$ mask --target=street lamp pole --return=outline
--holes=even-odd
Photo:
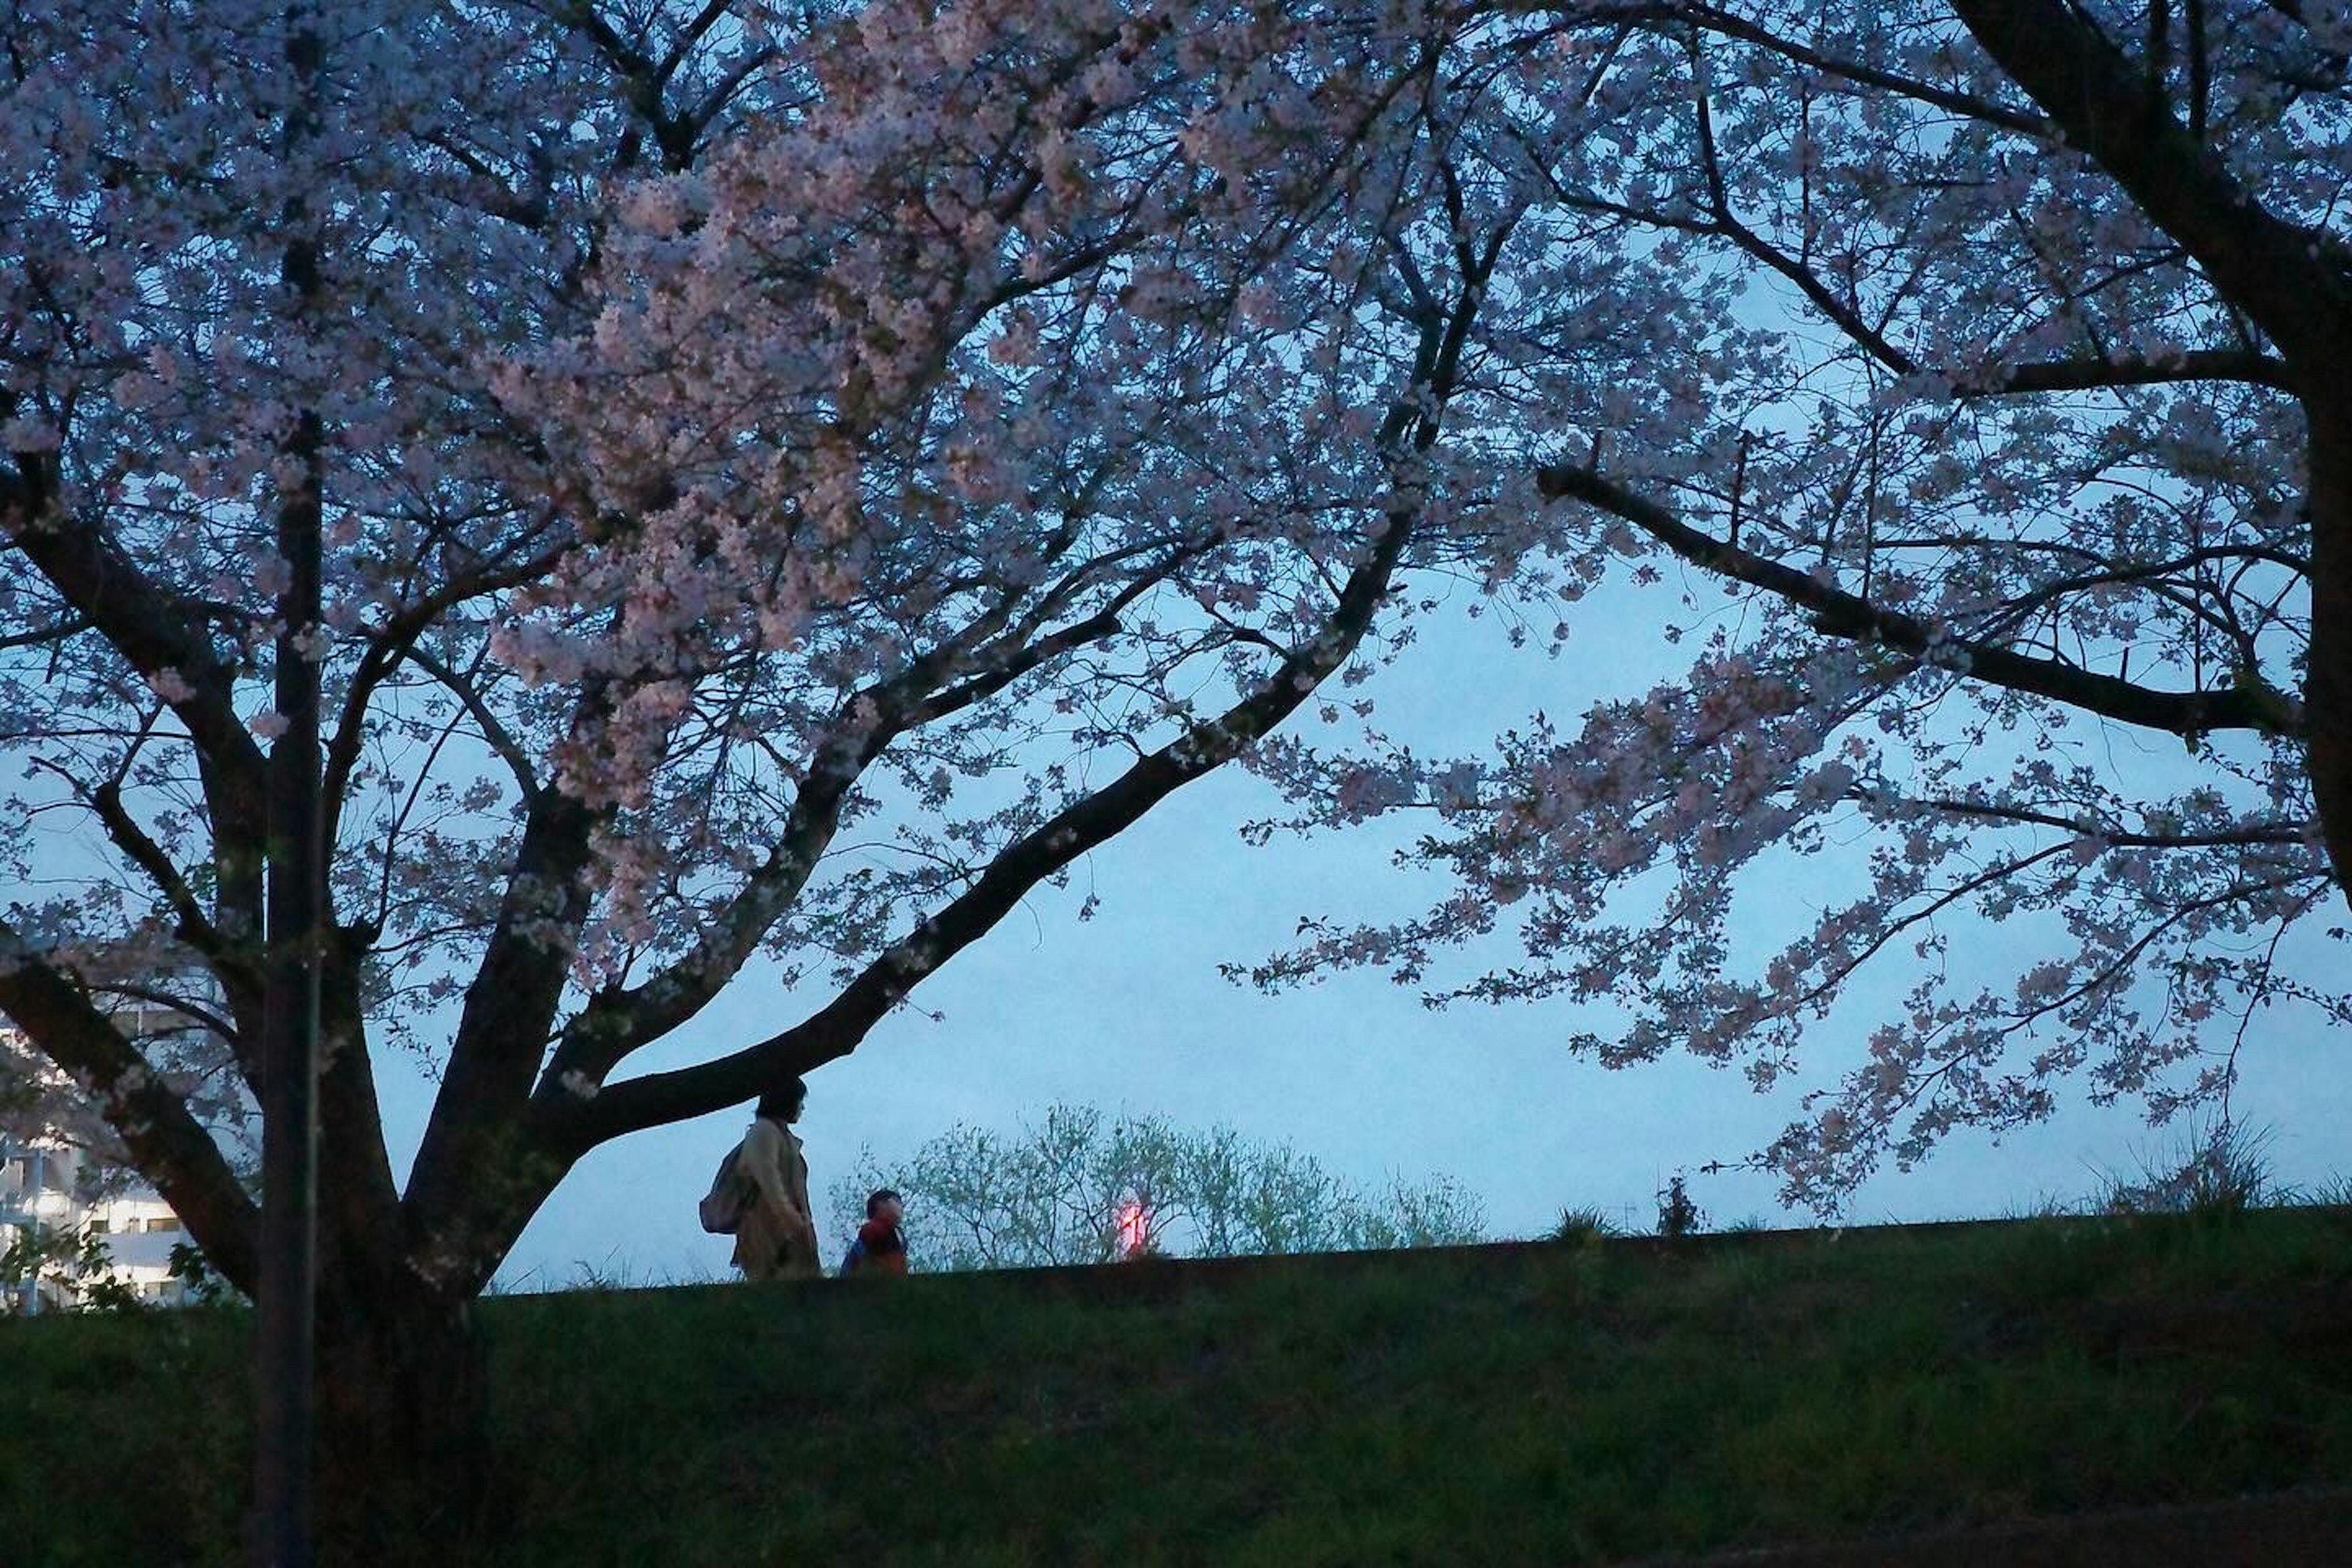
[[[279,499],[277,543],[288,574],[278,606],[275,707],[282,725],[269,751],[263,1073],[263,1194],[256,1348],[257,1410],[256,1489],[250,1543],[255,1568],[310,1568],[314,1538],[317,1140],[320,957],[325,904],[320,746],[323,429],[317,413],[299,414],[286,443],[293,480]],[[311,5],[299,2],[289,16],[287,59],[294,89],[286,129],[287,168],[298,182],[286,205],[289,236],[280,275],[297,321],[304,321],[320,288],[317,223],[299,180],[302,152],[313,137],[323,49]]]
[[[320,1014],[319,952],[323,900],[319,774],[319,668],[303,647],[288,647],[291,633],[279,638],[276,704],[287,725],[270,752],[270,858],[267,883],[268,960],[263,1039],[263,1195],[257,1347],[256,1563],[258,1568],[306,1568],[310,1561],[314,1431],[318,1042]],[[289,627],[318,625],[320,554],[316,495],[285,511],[308,513],[308,527],[280,520],[280,548],[292,569],[293,583],[284,599]]]

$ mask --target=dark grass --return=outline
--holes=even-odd
[[[1959,1526],[2352,1480],[2352,1217],[2312,1209],[2264,1211],[2227,1226],[2179,1217],[2050,1219],[1957,1227],[1511,1247],[1227,1266],[1151,1264],[1083,1273],[573,1293],[487,1301],[507,1539],[466,1559],[520,1564],[761,1563],[1047,1563],[1593,1562]],[[220,1313],[0,1325],[0,1559],[35,1563],[233,1562],[241,1464],[241,1315]]]
[[[250,1426],[243,1313],[211,1311],[0,1320],[0,1564],[69,1568],[235,1560],[238,1515],[249,1489],[245,1469]]]

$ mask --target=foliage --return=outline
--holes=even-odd
[[[244,1299],[239,1289],[208,1264],[200,1247],[184,1242],[173,1244],[168,1256],[168,1275],[180,1288],[180,1300],[184,1305],[210,1307],[236,1304]]]
[[[2222,1230],[2157,1216],[1793,1237],[1769,1246],[1696,1238],[1671,1253],[1600,1246],[1303,1258],[1189,1284],[1187,1268],[916,1279],[887,1291],[814,1284],[498,1297],[480,1306],[495,1362],[499,1472],[512,1528],[462,1560],[521,1567],[583,1561],[1254,1563],[1648,1561],[2325,1487],[2352,1482],[2352,1360],[2343,1350],[2348,1272],[2339,1218],[2289,1209]],[[0,1375],[16,1418],[0,1426],[0,1533],[26,1561],[76,1568],[149,1558],[204,1568],[237,1563],[242,1313],[64,1318],[0,1325]],[[778,1480],[781,1453],[808,1477],[906,1478],[861,1487]]]
[[[1670,1178],[1668,1184],[1657,1193],[1657,1216],[1656,1234],[1663,1237],[1678,1238],[1694,1235],[1705,1228],[1706,1215],[1686,1191],[1685,1176],[1678,1173]]]
[[[961,1123],[925,1142],[901,1163],[885,1167],[865,1153],[856,1172],[835,1183],[830,1194],[835,1230],[854,1234],[870,1191],[887,1186],[903,1196],[911,1263],[918,1268],[960,1269],[1106,1263],[1132,1255],[1218,1257],[1452,1245],[1481,1238],[1484,1211],[1475,1196],[1443,1175],[1417,1184],[1394,1172],[1382,1190],[1367,1193],[1286,1143],[1255,1143],[1227,1126],[1188,1131],[1160,1117],[1108,1117],[1095,1107],[1055,1105],[1008,1134]],[[1140,1247],[1122,1238],[1122,1218],[1139,1208]]]
[[[105,1232],[93,1222],[76,1226],[52,1225],[35,1219],[16,1226],[5,1250],[0,1250],[0,1310],[16,1310],[22,1289],[28,1285],[41,1291],[45,1301],[61,1301],[73,1310],[101,1311],[136,1311],[142,1307],[134,1290],[115,1277],[110,1244]]]
[[[1574,1243],[1594,1242],[1623,1235],[1622,1226],[1604,1210],[1597,1206],[1586,1205],[1565,1209],[1552,1233],[1553,1240]]]

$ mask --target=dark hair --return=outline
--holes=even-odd
[[[904,1202],[894,1189],[885,1187],[874,1191],[866,1200],[866,1212],[869,1218],[874,1217],[884,1202]]]
[[[795,1076],[772,1087],[761,1095],[754,1112],[758,1118],[785,1122],[797,1119],[804,1104],[807,1091],[803,1079]]]

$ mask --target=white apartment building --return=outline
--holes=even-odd
[[[75,1238],[91,1233],[104,1247],[109,1265],[102,1274],[77,1281],[50,1269],[10,1285],[0,1311],[35,1312],[76,1305],[89,1285],[103,1278],[125,1286],[142,1302],[175,1303],[182,1288],[170,1273],[171,1247],[186,1240],[180,1219],[152,1189],[136,1185],[115,1195],[92,1195],[89,1179],[104,1174],[86,1152],[54,1140],[12,1140],[0,1136],[0,1252],[37,1227]]]
[[[57,1244],[73,1246],[90,1237],[103,1248],[107,1268],[78,1279],[70,1269],[47,1267],[15,1282],[0,1281],[0,1312],[28,1313],[75,1306],[100,1279],[121,1284],[142,1302],[173,1304],[182,1299],[183,1286],[170,1272],[172,1248],[188,1240],[181,1220],[153,1190],[52,1131],[18,1128],[14,1134],[0,1129],[0,1255],[44,1232]],[[197,1026],[184,1016],[162,1007],[142,1006],[116,1014],[118,1023],[136,1036],[179,1032]],[[0,1053],[10,1054],[16,1072],[63,1084],[63,1078],[34,1056],[17,1032],[0,1021]]]

